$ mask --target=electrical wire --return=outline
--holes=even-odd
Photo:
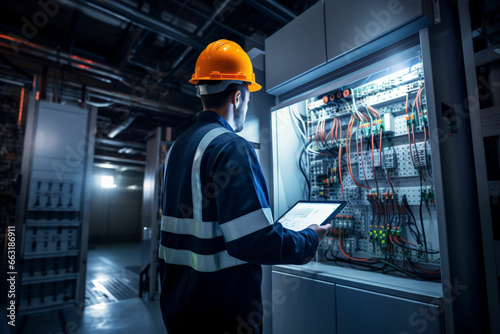
[[[392,267],[401,272],[405,273],[405,274],[414,278],[418,279],[421,278],[401,268],[390,262],[383,260],[379,260],[379,261],[388,265]]]
[[[413,142],[415,150],[417,164],[418,168],[417,170],[420,176],[423,180],[425,183],[426,181],[426,180],[422,172],[422,168],[420,162],[420,158],[416,144],[415,137],[414,126],[412,123],[412,130]]]
[[[402,237],[400,236],[398,236],[402,241],[406,243],[415,247],[418,247],[412,243],[411,243]]]
[[[352,172],[352,168],[350,158],[350,151],[352,134],[352,130],[354,123],[355,120],[354,115],[352,115],[347,129],[346,140],[346,146],[347,154],[346,152],[347,165],[349,173],[354,183],[359,187],[370,189],[369,187],[363,185],[358,183],[354,176]]]
[[[307,183],[308,187],[308,199],[309,197],[311,188],[310,181],[307,175],[304,170],[302,165],[302,161],[304,154],[306,150],[305,147],[301,152],[299,159],[299,166],[300,170],[302,173]]]
[[[415,268],[420,271],[424,273],[433,274],[438,274],[442,271],[441,270],[433,271],[435,272],[425,270],[419,267],[412,261],[408,260],[408,263]]]
[[[422,232],[423,237],[424,241],[424,247],[426,252],[428,251],[427,246],[426,235],[423,221],[422,210],[422,204],[423,198],[422,194],[423,190],[422,185],[422,180],[423,178],[421,176],[420,181],[420,198],[419,213]]]
[[[371,189],[371,188],[368,183],[366,174],[365,169],[364,163],[363,146],[363,136],[361,133],[360,138],[361,155],[360,153],[361,158],[360,158],[358,154],[358,160],[361,159],[362,165],[362,168],[365,181],[366,186]],[[358,165],[359,167],[359,162]]]
[[[413,219],[413,223],[411,220],[407,219],[408,220],[407,225],[412,235],[419,245],[420,243],[421,245],[420,238],[420,233],[416,224],[416,221],[410,208],[406,198],[406,195],[403,195],[402,204],[401,206],[402,212]],[[415,227],[416,231],[411,227],[413,226]],[[405,226],[405,224],[403,224],[403,229]]]
[[[428,130],[427,126],[425,126],[424,131],[424,142],[425,156],[428,176],[431,177],[432,177],[431,166],[430,167],[427,151],[427,143],[428,139],[427,134],[429,134],[429,140],[430,138],[430,134]]]
[[[329,156],[331,157],[332,155],[328,153],[321,152],[313,150],[311,146],[315,144],[314,143],[312,140],[306,147],[306,152],[312,155],[322,155]]]
[[[290,117],[292,121],[292,125],[296,131],[299,135],[299,137],[304,143],[304,145],[307,141],[306,132],[307,131],[302,129],[306,129],[304,121],[303,121],[298,113],[297,107],[295,105],[291,105],[293,106],[288,107]]]
[[[407,246],[401,243],[397,242],[397,245],[401,247],[412,251],[428,254],[439,254],[440,252],[441,251],[428,250],[424,250]],[[403,239],[400,235],[399,237],[400,239],[405,241],[407,243],[416,247],[416,246]],[[394,236],[393,239],[397,241],[397,236]]]
[[[339,119],[339,124],[338,126],[340,130],[340,140],[338,158],[338,168],[340,184],[341,186],[342,200],[345,200],[344,196],[344,192],[342,176],[341,160],[342,152],[342,125],[340,117]]]
[[[356,261],[369,261],[372,259],[363,258],[363,259],[351,257],[344,252],[341,241],[340,242],[340,237],[338,238],[339,242],[339,247],[341,251],[344,255],[345,256],[350,259]],[[344,237],[344,233],[343,229],[341,229],[342,233],[342,237]]]
[[[379,188],[377,179],[376,175],[376,171],[374,161],[374,133],[372,130],[372,136],[371,140],[372,146],[371,145],[372,159],[372,164],[373,174],[376,186],[377,194],[379,194]]]

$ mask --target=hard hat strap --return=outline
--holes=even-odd
[[[231,84],[241,84],[245,81],[233,80],[222,80],[222,82],[216,85],[200,84],[196,85],[196,94],[199,98],[202,95],[207,95],[214,94],[222,92]]]

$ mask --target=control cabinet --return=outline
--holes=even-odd
[[[300,171],[297,175],[304,185],[301,190],[303,198],[313,200],[345,200],[348,204],[338,216],[331,221],[332,230],[318,248],[317,260],[337,265],[344,265],[414,278],[440,280],[440,257],[433,172],[433,146],[428,116],[426,83],[421,50],[417,45],[396,56],[398,62],[387,62],[375,70],[368,68],[358,77],[346,78],[341,84],[275,111],[276,121],[277,136],[295,137],[295,151],[291,154]],[[278,124],[283,118],[287,118],[289,126],[285,127]]]
[[[83,305],[88,234],[89,185],[93,159],[94,126],[96,111],[46,102],[38,102],[29,110],[32,121],[32,141],[25,143],[29,146],[25,150],[32,153],[24,162],[23,181],[26,185],[21,196],[26,201],[22,203],[23,213],[18,222],[23,236],[20,248],[20,291],[18,304],[20,314],[31,314],[80,304]]]
[[[455,3],[441,1],[398,1],[401,14],[376,36],[366,34],[365,38],[354,38],[354,45],[348,36],[373,24],[369,16],[389,12],[386,1],[371,1],[364,6],[325,0],[324,4],[327,60],[298,74],[294,73],[285,81],[272,83],[268,91],[276,96],[276,105],[271,111],[273,146],[273,214],[278,218],[298,200],[345,200],[348,204],[332,222],[329,234],[319,245],[314,262],[303,266],[275,266],[272,270],[288,272],[301,277],[312,277],[319,285],[326,280],[346,288],[346,300],[359,293],[371,304],[352,303],[360,322],[372,318],[371,307],[377,307],[373,293],[406,299],[420,311],[420,306],[411,301],[428,303],[436,316],[432,331],[451,333],[479,331],[488,332],[488,322],[482,262],[478,201],[474,183],[475,175],[468,110],[470,99],[465,89]],[[268,77],[276,71],[285,71],[294,64],[276,61],[284,58],[271,44],[278,38],[281,44],[298,45],[293,34],[308,22],[295,20],[266,40],[266,50]],[[411,323],[423,315],[413,316],[412,307],[402,308],[392,302],[386,304],[384,314],[399,314],[408,320],[403,328],[418,331]],[[340,324],[346,317],[337,314],[337,331],[360,327]],[[343,42],[351,46],[333,54],[328,53]],[[382,324],[373,324],[373,332],[387,332]],[[322,52],[322,48],[309,48],[308,53]],[[330,15],[333,9],[345,16]],[[314,33],[301,38],[317,38]]]

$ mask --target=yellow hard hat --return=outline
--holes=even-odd
[[[225,39],[222,39],[211,43],[202,51],[197,60],[194,73],[189,81],[191,83],[197,85],[200,80],[223,80],[222,89],[212,89],[208,92],[205,91],[205,94],[212,94],[223,90],[229,85],[227,81],[238,82],[250,82],[248,88],[251,93],[259,90],[263,87],[255,82],[255,75],[253,71],[253,67],[250,59],[246,52],[236,43]]]

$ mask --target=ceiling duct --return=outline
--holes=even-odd
[[[109,138],[113,138],[124,130],[128,128],[132,123],[135,120],[136,116],[134,115],[125,120],[120,124],[111,130],[107,135]]]
[[[205,47],[205,43],[196,36],[188,32],[182,31],[164,21],[156,19],[134,8],[122,4],[116,1],[108,0],[74,0],[73,2],[77,4],[82,4],[107,13],[112,16],[139,26],[180,43],[202,51]]]

